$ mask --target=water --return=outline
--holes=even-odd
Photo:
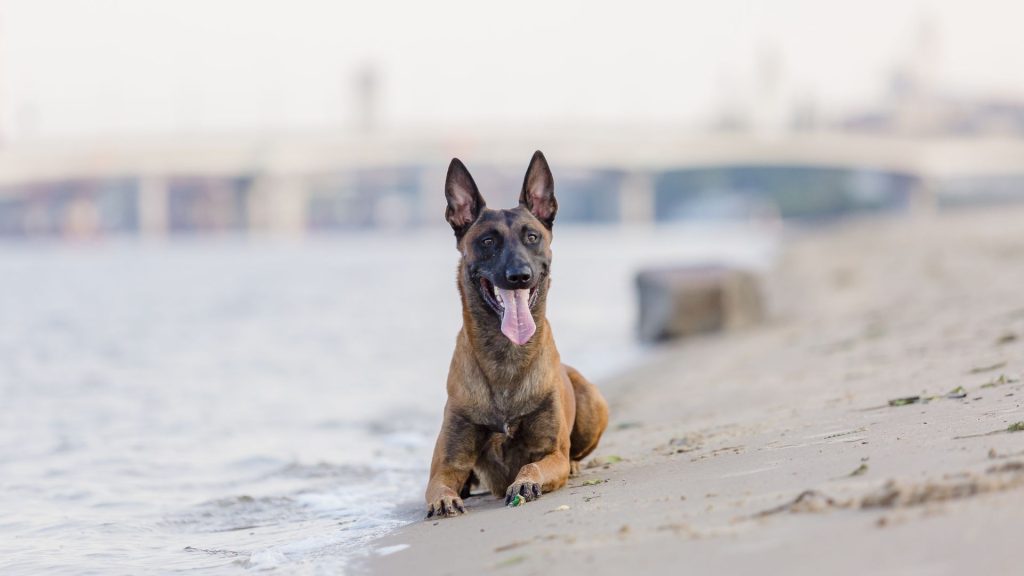
[[[237,238],[178,240],[167,243],[108,241],[85,245],[8,244],[0,246],[0,573],[8,575],[47,573],[90,574],[171,572],[226,573],[283,569],[289,573],[338,573],[378,535],[423,516],[421,496],[444,400],[445,377],[460,319],[454,276],[457,255],[451,235],[438,230],[407,235],[366,234],[291,241]],[[771,235],[751,230],[667,229],[636,231],[567,228],[557,230],[549,315],[563,357],[596,381],[635,362],[644,352],[633,342],[633,271],[644,264],[723,259],[750,265],[765,264],[774,246]]]

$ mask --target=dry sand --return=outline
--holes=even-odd
[[[1024,434],[1005,431],[1024,415],[1024,210],[1016,208],[854,224],[793,238],[768,286],[779,311],[770,323],[745,332],[690,340],[665,350],[652,363],[613,381],[598,383],[612,402],[613,422],[590,464],[565,488],[519,508],[507,508],[490,496],[471,497],[465,517],[413,524],[378,543],[398,552],[373,556],[358,568],[378,574],[743,574],[1024,574]],[[890,407],[888,400],[914,396],[930,401]],[[966,397],[945,397],[960,386]]]

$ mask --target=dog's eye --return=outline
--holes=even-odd
[[[480,243],[482,247],[486,247],[488,248],[493,246],[495,242],[495,241],[493,237],[489,237],[482,239]]]
[[[529,232],[526,234],[526,238],[529,243],[536,243],[539,239],[539,235],[533,232]]]

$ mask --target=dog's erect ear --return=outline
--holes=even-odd
[[[445,186],[445,195],[447,202],[445,217],[455,232],[456,238],[461,238],[469,227],[478,217],[486,205],[471,175],[463,163],[457,158],[453,158],[448,169]]]
[[[520,205],[524,206],[548,228],[552,228],[557,210],[557,201],[554,195],[554,189],[553,178],[547,162],[542,152],[538,150],[534,153],[525,177],[520,199]]]

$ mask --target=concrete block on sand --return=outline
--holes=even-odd
[[[750,326],[761,321],[765,315],[759,276],[749,271],[718,265],[701,265],[641,270],[636,277],[639,312],[638,334],[641,340],[649,342],[661,341],[701,334]]]

